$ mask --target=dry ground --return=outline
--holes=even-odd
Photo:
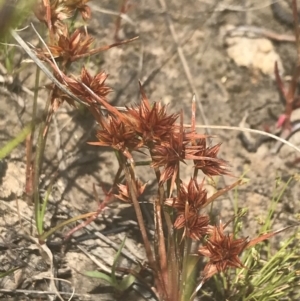
[[[132,1],[132,10],[128,12],[129,21],[123,19],[120,34],[122,39],[139,35],[139,40],[131,44],[112,49],[91,59],[87,64],[92,72],[103,70],[110,74],[108,83],[114,90],[110,97],[110,103],[121,106],[139,102],[138,79],[142,82],[149,100],[168,103],[170,111],[175,112],[183,108],[186,123],[190,119],[192,94],[197,91],[197,123],[201,124],[238,126],[246,114],[248,126],[259,129],[277,122],[274,117],[282,113],[283,109],[273,76],[274,59],[282,63],[281,72],[287,76],[291,75],[296,56],[294,43],[273,41],[250,34],[228,38],[228,28],[244,25],[251,25],[271,29],[277,32],[292,35],[293,31],[275,19],[269,5],[269,1],[245,0],[247,7],[243,6],[242,1],[215,0],[166,0],[168,15],[177,37],[177,44],[171,33],[161,1]],[[100,197],[104,197],[99,183],[103,183],[109,188],[117,167],[110,150],[91,147],[85,143],[94,139],[94,123],[88,114],[76,112],[66,105],[59,110],[50,131],[42,180],[42,187],[46,188],[52,175],[58,169],[59,175],[53,189],[46,218],[47,227],[70,216],[95,210],[97,206],[92,187],[95,182]],[[27,290],[49,290],[49,266],[34,242],[24,236],[24,230],[31,232],[33,207],[25,202],[23,197],[25,174],[25,147],[21,144],[11,155],[0,163],[0,261],[7,267],[25,263],[24,269],[0,281],[0,288]],[[121,203],[105,211],[89,229],[93,231],[106,231],[120,229],[120,233],[104,234],[108,241],[96,238],[70,244],[64,250],[50,246],[58,272],[57,277],[67,279],[69,283],[58,281],[59,291],[71,292],[74,287],[79,300],[115,300],[111,290],[94,279],[88,278],[79,273],[97,268],[94,260],[111,264],[116,253],[109,240],[118,246],[127,233],[126,250],[141,260],[145,257],[132,209]],[[299,166],[287,167],[286,163],[296,158],[295,152],[285,146],[275,156],[269,152],[275,142],[264,143],[254,154],[245,150],[236,132],[227,130],[211,130],[211,134],[218,135],[214,142],[222,142],[221,157],[230,162],[232,173],[238,177],[246,170],[250,183],[239,188],[239,206],[251,208],[245,222],[245,235],[253,235],[259,226],[256,217],[263,216],[268,207],[278,178],[287,179],[298,171]],[[4,83],[1,88],[0,113],[0,146],[18,133],[29,118],[32,106],[32,94],[19,90],[21,86],[33,91],[35,69],[31,64],[19,74],[17,85],[13,87]],[[99,46],[113,42],[115,16],[108,12],[118,12],[118,1],[91,1],[93,16],[88,28]],[[281,200],[275,217],[274,228],[279,228],[290,223],[299,211],[299,185],[294,181]],[[225,219],[232,214],[232,195],[227,195],[215,206],[217,215]],[[151,170],[143,168],[140,176],[150,183],[144,197],[148,202],[155,191]],[[182,60],[178,54],[178,47],[182,49],[192,80],[187,77]],[[44,296],[34,297],[20,293],[14,300],[39,300]],[[120,300],[138,300],[137,292],[131,292],[126,296],[122,296]],[[24,37],[36,42],[29,27]],[[134,265],[130,259],[124,258],[121,265],[130,266]],[[220,186],[232,182],[233,178],[220,179]],[[0,300],[10,300],[8,295],[0,295]],[[15,208],[18,203],[22,224]],[[190,172],[187,168],[183,176],[188,179]],[[151,210],[151,206],[144,205],[146,213]],[[43,108],[42,95],[38,107]],[[59,234],[51,240],[59,241]],[[93,260],[87,256],[85,251],[92,255]],[[63,150],[62,159],[57,156]],[[147,217],[150,229],[152,221]],[[74,73],[78,72],[75,66]]]

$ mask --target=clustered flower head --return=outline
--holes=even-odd
[[[65,21],[67,19],[75,15],[78,11],[86,22],[91,17],[91,10],[87,3],[91,0],[39,0],[35,10],[35,14],[39,21],[45,24],[48,30],[49,38],[44,48],[35,48],[34,51],[39,59],[48,63],[53,70],[53,74],[60,83],[64,85],[74,94],[78,97],[77,101],[84,97],[84,102],[92,108],[89,108],[98,122],[102,111],[94,105],[103,106],[118,116],[117,110],[106,102],[106,97],[111,90],[105,83],[108,75],[103,71],[98,72],[94,77],[89,73],[83,65],[79,79],[67,73],[69,68],[74,61],[94,55],[114,47],[131,42],[137,38],[121,41],[110,45],[106,45],[98,47],[92,47],[94,40],[88,33],[86,29],[78,28],[70,32],[70,28]],[[54,111],[66,100],[70,105],[75,106],[74,100],[66,93],[59,90],[53,85],[48,86],[53,91],[51,102]],[[91,95],[93,92],[97,97]]]
[[[178,192],[178,196],[174,198],[170,198],[166,200],[165,204],[174,207],[177,211],[180,214],[184,213],[188,204],[189,207],[189,211],[194,213],[198,213],[201,209],[205,207],[207,200],[207,191],[203,187],[204,181],[199,185],[196,179],[192,178],[188,185],[181,183]]]
[[[176,209],[177,215],[176,219],[174,223],[174,228],[179,229],[184,228],[184,235],[191,238],[195,240],[199,240],[208,233],[209,217],[206,215],[201,214],[201,210],[206,206],[207,202],[207,191],[203,187],[204,181],[199,185],[196,179],[191,179],[188,185],[181,183],[179,188],[177,197],[171,198],[166,199],[165,205],[171,206]]]
[[[155,102],[151,105],[143,90],[141,90],[142,99],[140,105],[135,107],[127,108],[127,112],[129,121],[136,131],[139,136],[143,138],[144,144],[150,147],[155,144],[160,144],[165,141],[169,140],[176,127],[175,123],[178,117],[178,114],[167,114],[167,107],[162,105],[161,102]]]
[[[189,160],[193,160],[195,171],[200,170],[206,175],[210,177],[223,174],[228,174],[227,162],[217,157],[221,145],[207,146],[206,136],[187,129],[176,122],[181,114],[167,114],[167,107],[158,102],[150,103],[141,87],[142,100],[140,104],[129,108],[124,112],[120,112],[117,116],[108,110],[108,114],[99,118],[99,129],[96,135],[98,141],[91,143],[95,145],[109,146],[119,151],[128,159],[133,160],[132,152],[147,148],[152,161],[151,166],[155,169],[160,171],[159,185],[163,185],[168,180],[175,181],[178,172],[179,164]],[[164,205],[174,208],[176,214],[174,220],[174,229],[182,232],[182,238],[187,237],[197,241],[204,239],[205,243],[198,249],[198,255],[204,256],[209,259],[203,272],[203,279],[207,280],[212,276],[231,267],[240,268],[244,267],[239,258],[240,253],[250,244],[248,238],[235,239],[232,234],[224,234],[224,225],[212,226],[208,215],[204,211],[210,200],[204,187],[204,179],[199,184],[196,174],[187,184],[181,182],[177,190],[177,196],[165,198]],[[131,198],[128,185],[118,184],[118,193],[114,195],[119,199],[131,203]],[[136,179],[136,186],[137,196],[141,196],[146,186]]]
[[[115,197],[127,203],[131,203],[130,193],[129,192],[129,188],[127,184],[126,185],[122,184],[118,184],[118,194],[115,194]],[[143,194],[144,191],[146,187],[147,183],[143,183],[138,179],[137,178],[135,182],[137,194],[138,197]]]
[[[65,0],[64,3],[65,1],[64,5],[70,10],[76,11],[77,10],[81,15],[83,19],[83,20],[87,21],[86,20],[90,19],[91,15],[91,10],[89,6],[86,4],[91,0]]]
[[[58,34],[62,32],[65,27],[63,21],[73,16],[77,10],[81,15],[84,20],[88,20],[91,16],[91,11],[89,7],[86,3],[91,0],[39,0],[38,4],[35,10],[35,15],[39,21],[45,23],[49,30],[51,34]]]
[[[149,150],[152,161],[151,167],[161,169],[160,185],[164,183],[171,178],[175,180],[178,170],[180,162],[185,162],[185,160],[194,160],[196,169],[203,170],[204,173],[210,176],[229,173],[225,166],[225,161],[217,158],[219,146],[211,148],[206,146],[203,136],[195,133],[193,135],[182,126],[176,124],[179,115],[173,114],[168,114],[166,107],[159,102],[151,104],[141,88],[142,100],[140,105],[128,108],[126,112],[116,114],[108,108],[108,116],[104,117],[99,111],[96,119],[101,127],[98,132],[97,137],[99,141],[98,145],[110,146],[127,154],[139,149],[144,148]],[[95,102],[95,98],[85,90],[81,83],[82,82],[97,94],[103,101],[101,104],[107,103],[106,96],[111,90],[105,86],[106,75],[100,73],[93,78],[85,69],[82,69],[81,81],[75,80],[68,84],[73,93],[81,97],[90,105]],[[196,145],[192,144],[194,140],[198,141]]]
[[[89,73],[87,69],[83,66],[81,70],[81,74],[77,79],[73,76],[67,76],[58,70],[53,74],[57,79],[68,87],[70,91],[80,99],[82,99],[96,119],[99,123],[99,118],[102,116],[101,105],[107,104],[106,99],[107,95],[112,91],[110,87],[105,82],[108,76],[104,71],[99,72],[94,76]],[[52,104],[57,103],[61,104],[63,101],[67,101],[70,105],[75,106],[74,99],[54,85],[52,83],[49,87],[52,91]],[[52,67],[56,70],[56,66],[49,61]],[[98,97],[94,97],[89,91],[89,90],[93,92]]]
[[[108,76],[104,71],[99,72],[94,76],[89,73],[87,69],[83,66],[81,70],[81,74],[78,79],[72,78],[67,78],[66,82],[70,90],[77,96],[85,101],[89,106],[98,102],[95,99],[87,90],[84,85],[91,89],[97,96],[105,101],[107,96],[112,90],[105,82]]]
[[[199,152],[197,149],[194,155],[199,157],[199,159],[194,160],[195,166],[197,169],[201,169],[204,174],[210,177],[219,175],[223,175],[228,174],[227,166],[227,162],[223,159],[217,158],[217,155],[220,149],[221,144],[217,144],[211,147],[207,147],[206,144],[206,140],[204,137],[203,139],[199,139],[197,142],[197,146],[199,146]]]
[[[66,65],[80,58],[88,53],[92,43],[93,43],[94,39],[82,30],[78,28],[72,33],[70,34],[68,29],[66,25],[64,25],[61,32],[59,33],[57,39],[53,43],[48,45],[46,49],[38,49],[37,52],[41,59],[48,59],[55,58],[57,62],[62,61],[64,65]]]
[[[187,160],[194,160],[195,164],[195,169],[199,169],[209,176],[228,173],[225,166],[226,162],[222,159],[218,159],[217,155],[220,145],[213,147],[206,147],[205,135],[194,133],[177,124],[178,114],[167,114],[167,107],[158,102],[151,104],[141,87],[142,100],[140,104],[129,108],[124,112],[119,112],[117,116],[109,110],[106,116],[99,114],[97,119],[99,126],[96,136],[98,141],[89,144],[104,146],[109,146],[116,150],[121,152],[125,157],[131,161],[133,160],[132,152],[147,148],[152,161],[151,166],[157,170],[160,170],[160,177],[159,184],[162,185],[169,179],[174,183],[179,169],[180,162],[184,163]],[[174,229],[183,229],[183,235],[191,238],[195,240],[199,240],[207,235],[209,230],[209,216],[200,212],[208,203],[207,193],[204,187],[204,181],[198,184],[196,177],[191,179],[188,185],[182,183],[178,189],[178,193],[177,197],[169,198],[165,199],[165,205],[171,206],[176,210],[177,216],[174,222]],[[117,197],[122,200],[128,202],[130,198],[127,185],[119,185]],[[73,92],[77,95],[85,96],[76,85],[70,85]],[[90,96],[85,99],[90,105],[93,101],[93,97]],[[96,92],[95,86],[90,85],[88,86]],[[97,92],[98,96],[104,93]]]
[[[243,238],[235,239],[233,234],[225,234],[224,231],[225,227],[220,221],[220,224],[216,226],[210,226],[209,232],[209,236],[206,242],[205,246],[199,248],[198,252],[200,255],[210,258],[204,269],[203,274],[203,279],[208,279],[217,273],[223,272],[228,268],[241,268],[245,267],[240,260],[239,256],[245,249],[248,245],[250,241],[248,238]]]

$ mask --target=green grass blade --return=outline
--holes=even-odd
[[[97,271],[87,271],[83,273],[85,274],[84,275],[88,276],[88,277],[100,279],[108,283],[112,286],[114,286],[114,283],[111,277],[111,276],[108,275],[104,273]]]
[[[11,140],[4,146],[0,149],[0,160],[4,158],[10,154],[15,148],[25,140],[28,134],[30,134],[33,128],[33,123],[30,123],[26,125],[16,137]]]

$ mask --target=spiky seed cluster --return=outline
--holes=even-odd
[[[42,59],[44,58],[51,59],[51,55],[58,61],[62,61],[66,65],[71,62],[77,59],[82,55],[86,54],[89,50],[90,47],[94,40],[94,39],[87,34],[83,32],[79,29],[77,29],[70,35],[66,26],[65,26],[62,32],[58,34],[58,38],[53,45],[48,45],[48,49],[38,50],[39,57]],[[51,53],[50,56],[49,49]]]
[[[53,0],[49,1],[45,0],[40,0],[35,10],[35,15],[39,21],[45,23],[49,30],[51,32],[55,34],[59,34],[63,32],[64,27],[65,27],[62,21],[71,17],[75,14],[76,10],[79,11],[83,19],[85,20],[89,19],[91,15],[91,11],[89,6],[85,4],[91,0]],[[50,6],[47,5],[50,4]]]
[[[179,164],[185,160],[194,160],[196,168],[202,170],[206,174],[210,176],[222,174],[226,174],[225,161],[217,158],[217,154],[219,150],[219,144],[211,148],[206,148],[205,136],[188,132],[181,126],[175,124],[179,114],[167,114],[167,107],[158,102],[151,104],[141,88],[142,99],[141,104],[135,107],[127,108],[127,114],[119,114],[116,109],[107,103],[106,97],[111,90],[105,83],[108,75],[104,72],[100,72],[93,77],[83,66],[79,80],[65,75],[50,61],[50,55],[45,51],[39,51],[53,68],[58,79],[65,83],[72,92],[87,103],[95,118],[102,128],[98,133],[99,145],[106,145],[122,151],[128,155],[131,151],[146,146],[150,151],[153,168],[161,168],[160,185],[172,178],[173,186],[179,169]],[[54,57],[62,60],[64,66],[78,58],[96,50],[88,51],[93,39],[77,30],[70,35],[64,25],[57,35],[56,42],[48,47]],[[78,9],[87,18],[90,14],[90,9],[86,6],[87,0],[55,0],[50,2],[50,7],[47,6],[48,1],[42,0],[37,13],[38,18],[45,21],[50,31],[50,26],[53,30],[57,23],[69,17]],[[72,99],[55,89],[52,103],[58,106],[65,98],[70,104],[74,104]],[[110,116],[107,120],[103,116],[100,106],[105,106]],[[98,97],[94,97],[86,87],[92,91]],[[100,52],[105,48],[99,48]]]
[[[180,162],[184,162],[181,147],[178,148],[178,144],[174,143],[168,145],[155,145],[152,150],[151,153],[152,158],[152,162],[151,166],[155,168],[163,167],[160,178],[159,184],[163,184],[172,177],[175,178],[177,177]]]
[[[177,213],[176,219],[174,223],[174,228],[179,229],[184,228],[184,235],[185,235],[195,240],[199,240],[200,238],[204,236],[208,233],[209,217],[206,215],[201,215],[200,212],[207,204],[207,193],[203,186],[204,181],[199,185],[196,179],[191,179],[188,185],[181,183],[178,193],[178,196],[174,198],[170,198],[166,199],[165,205],[171,206],[176,209]]]
[[[179,115],[168,114],[165,106],[155,102],[152,106],[141,88],[142,99],[140,105],[129,108],[123,113],[118,112],[117,116],[112,112],[108,110],[108,117],[103,116],[100,110],[94,112],[100,128],[96,134],[98,141],[90,144],[102,146],[109,146],[123,153],[128,159],[133,160],[131,153],[142,148],[148,148],[152,159],[152,168],[162,169],[160,177],[160,184],[164,183],[171,178],[174,183],[178,172],[180,162],[185,162],[185,160],[194,160],[196,167],[202,170],[206,174],[210,176],[227,173],[225,166],[225,161],[217,158],[217,155],[220,145],[211,148],[206,146],[205,136],[187,131],[181,126],[175,124]],[[207,199],[207,194],[203,187],[203,182],[199,185],[196,179],[191,179],[190,183],[186,187],[183,183],[180,188],[179,194],[176,199],[167,199],[166,205],[173,206],[177,211],[177,218],[174,224],[176,229],[185,228],[185,235],[195,239],[199,239],[204,236],[207,232],[209,220],[207,216],[199,214],[200,209],[206,205]],[[101,98],[106,102],[106,95],[110,91],[104,84],[106,77],[103,72],[93,77],[83,68],[80,80],[70,81],[68,84],[73,93],[81,97],[90,105],[95,105],[95,100],[83,87],[79,82],[83,82]]]
[[[179,189],[178,196],[174,198],[168,198],[165,203],[166,205],[171,206],[175,208],[179,214],[183,214],[186,209],[187,204],[189,208],[189,212],[193,213],[198,214],[199,210],[205,207],[207,200],[207,191],[203,187],[204,181],[199,185],[196,179],[191,179],[188,185],[181,183]]]
[[[204,279],[207,279],[213,276],[214,274],[222,272],[231,267],[234,268],[240,268],[245,267],[240,260],[239,256],[245,249],[249,243],[249,239],[245,238],[235,239],[232,234],[224,234],[224,226],[221,222],[219,226],[211,226],[209,233],[209,237],[207,241],[205,246],[200,247],[198,251],[200,255],[202,255],[209,258],[209,261],[206,265],[204,269],[203,274]]]
[[[129,188],[127,184],[126,185],[122,184],[118,184],[118,194],[115,194],[115,198],[116,197],[121,200],[128,203],[131,203],[132,201],[130,197]],[[136,185],[137,197],[138,197],[143,194],[144,191],[146,187],[146,183],[144,184],[138,179],[136,179],[135,184]]]
[[[91,0],[65,0],[64,3],[65,6],[71,11],[75,11],[77,10],[81,15],[83,19],[84,20],[86,21],[91,18],[91,10],[89,6],[86,4]]]
[[[145,145],[151,148],[155,144],[160,144],[164,141],[168,141],[171,135],[175,128],[175,123],[178,117],[178,114],[167,114],[166,106],[162,106],[161,102],[156,102],[151,106],[148,99],[145,94],[141,88],[142,99],[141,104],[136,107],[127,108],[128,117],[130,122],[135,129],[137,133],[143,140]]]
[[[122,152],[128,159],[132,160],[131,152],[138,149],[142,146],[142,142],[133,129],[119,119],[115,117],[109,115],[108,117],[102,117],[99,122],[101,127],[98,131],[96,135],[98,142],[93,142],[89,144],[103,146],[108,146]]]
[[[216,157],[220,146],[210,148],[206,148],[204,135],[187,132],[183,127],[176,124],[179,114],[167,114],[167,107],[158,102],[151,105],[143,90],[141,89],[142,100],[140,105],[134,107],[128,108],[126,113],[120,113],[116,116],[115,112],[108,110],[109,115],[114,115],[114,117],[104,118],[100,110],[96,109],[93,105],[102,105],[106,100],[106,96],[111,90],[105,83],[107,76],[103,71],[93,77],[83,66],[80,79],[65,78],[65,81],[73,93],[86,101],[92,107],[91,109],[98,122],[102,128],[98,133],[99,145],[110,146],[125,153],[127,158],[130,152],[146,146],[150,151],[152,159],[152,167],[157,168],[162,168],[160,179],[160,184],[165,183],[170,177],[174,181],[178,172],[179,164],[185,160],[195,160],[196,168],[202,169],[207,174],[211,176],[218,174],[223,174],[227,173],[224,161]],[[93,91],[102,101],[101,103],[97,102],[93,96],[87,91],[81,83],[83,83]],[[198,141],[196,145],[191,142]]]
[[[185,214],[182,214],[178,215],[174,223],[174,228],[176,229],[180,229],[184,228],[183,237],[185,236],[190,238],[194,240],[199,240],[206,235],[208,231],[209,221],[209,216],[207,215],[197,215],[193,213],[189,213]]]
[[[70,89],[74,94],[83,99],[89,104],[92,104],[96,102],[94,98],[89,94],[81,83],[85,84],[88,87],[93,91],[96,95],[104,100],[106,100],[106,96],[112,91],[110,87],[107,86],[105,82],[108,76],[104,71],[100,72],[94,76],[91,75],[83,65],[81,72],[81,74],[79,80],[74,80],[74,83],[68,82]]]
[[[217,145],[211,147],[207,147],[206,144],[206,139],[199,139],[197,142],[197,146],[199,146],[199,150],[195,151],[194,155],[200,157],[194,161],[195,165],[195,168],[202,170],[202,172],[206,175],[210,177],[220,175],[228,174],[227,166],[228,164],[227,162],[221,159],[217,158],[217,155],[220,149],[221,144],[217,144]]]

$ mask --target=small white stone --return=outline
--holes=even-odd
[[[259,69],[262,73],[270,76],[274,79],[274,70],[275,62],[277,62],[280,75],[284,71],[281,59],[275,50],[272,44],[268,39],[262,38],[252,39],[245,37],[230,37],[225,40],[228,46],[227,51],[228,56],[239,66],[250,68]]]

